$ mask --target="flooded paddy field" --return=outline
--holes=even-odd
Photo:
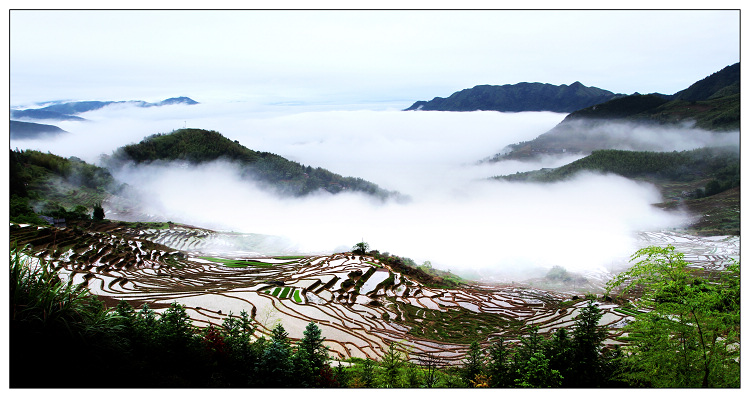
[[[450,289],[428,286],[408,275],[400,273],[373,257],[344,253],[302,256],[289,255],[279,242],[269,243],[257,236],[230,234],[177,225],[159,229],[128,226],[122,223],[110,223],[96,228],[59,228],[11,225],[11,246],[28,247],[33,256],[45,259],[57,269],[61,277],[85,284],[110,307],[124,299],[137,308],[146,303],[158,312],[175,302],[184,306],[196,326],[220,325],[227,316],[238,316],[242,310],[251,315],[257,325],[256,336],[266,335],[280,321],[292,339],[300,339],[308,322],[317,322],[333,357],[342,359],[353,357],[379,359],[391,342],[398,342],[413,356],[432,354],[449,363],[459,363],[472,340],[486,345],[500,338],[516,341],[528,325],[538,326],[540,333],[551,333],[559,327],[571,328],[577,313],[589,302],[584,296],[517,285],[489,285],[469,284]],[[730,259],[739,258],[739,237],[695,237],[669,232],[653,232],[640,235],[646,245],[672,244],[697,266],[712,270],[720,269]],[[604,314],[600,322],[610,330],[607,344],[615,344],[630,317],[600,296],[591,296]],[[247,243],[254,240],[258,245],[275,245],[279,255],[261,255],[257,247]]]

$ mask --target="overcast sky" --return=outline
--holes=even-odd
[[[569,85],[575,81],[619,93],[674,93],[739,60],[739,10],[730,11],[620,11],[220,11],[49,11],[15,10],[10,12],[10,105],[49,100],[159,100],[184,94],[200,102],[246,101],[267,104],[364,104],[362,108],[409,105],[416,100],[429,99],[481,84],[514,84],[522,81]]]

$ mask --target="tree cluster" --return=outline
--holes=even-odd
[[[682,253],[676,252],[672,245],[665,247],[652,246],[640,250],[633,256],[634,266],[608,283],[608,291],[617,290],[622,297],[638,291],[637,299],[632,300],[637,311],[633,313],[637,320],[626,327],[631,340],[630,351],[626,364],[628,368],[624,376],[632,385],[650,387],[740,387],[740,266],[738,262],[731,262],[722,273],[702,275],[690,267]]]

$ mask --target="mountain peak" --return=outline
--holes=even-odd
[[[418,101],[405,110],[467,111],[488,110],[506,112],[541,111],[563,112],[567,113],[598,104],[620,95],[594,87],[587,87],[577,81],[570,85],[554,85],[546,83],[522,83],[501,85],[480,85],[454,93],[447,98],[437,97],[430,101]]]

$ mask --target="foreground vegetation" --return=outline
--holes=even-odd
[[[739,387],[739,263],[730,264],[720,275],[696,274],[673,248],[649,247],[634,255],[635,266],[612,281],[608,286],[635,319],[628,327],[628,345],[607,349],[604,344],[606,333],[599,324],[602,312],[593,301],[581,309],[571,330],[560,328],[545,336],[536,327],[519,325],[519,340],[499,340],[481,345],[476,341],[464,341],[469,347],[461,366],[450,366],[434,355],[411,354],[397,343],[391,344],[379,361],[351,358],[348,363],[330,361],[320,329],[312,321],[297,342],[290,339],[282,324],[277,324],[268,337],[255,338],[256,322],[245,313],[227,316],[222,325],[199,329],[193,326],[183,307],[175,303],[158,313],[144,304],[137,310],[125,301],[108,310],[84,288],[62,281],[52,267],[27,257],[21,249],[10,252],[10,387],[453,387]],[[459,324],[462,319],[442,320]]]

